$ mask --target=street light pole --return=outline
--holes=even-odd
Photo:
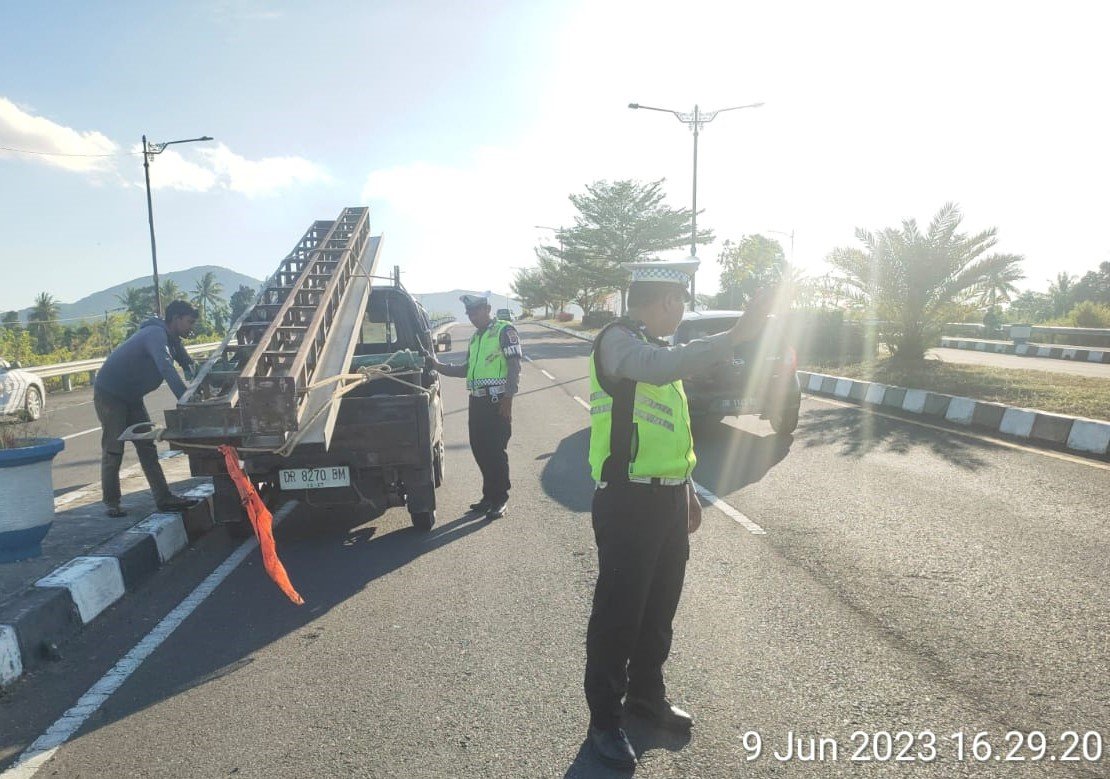
[[[213,140],[213,138],[206,136],[196,138],[179,140],[162,143],[149,143],[144,133],[142,137],[147,206],[148,206],[148,221],[151,247],[154,289],[157,316],[161,317],[163,313],[161,302],[160,286],[157,262],[155,234],[154,228],[149,170],[150,158],[163,152],[168,145]]]
[[[564,250],[563,239],[563,227],[555,227],[540,225],[534,225],[534,229],[541,229],[550,230],[555,233],[560,245],[560,254],[562,254]]]
[[[698,138],[702,127],[707,123],[715,119],[718,114],[728,111],[760,107],[765,104],[761,102],[746,105],[736,106],[701,113],[699,105],[695,104],[693,112],[682,112],[672,109],[655,107],[632,103],[627,106],[631,109],[643,109],[671,113],[681,122],[687,125],[693,131],[693,180],[692,209],[691,258],[696,259],[697,237],[696,227],[697,223],[697,182],[698,160]],[[694,274],[691,274],[691,311],[696,307]]]

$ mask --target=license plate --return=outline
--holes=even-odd
[[[349,466],[326,466],[328,467],[288,469],[280,470],[280,485],[282,490],[296,490],[319,489],[350,486]]]
[[[718,406],[720,410],[727,410],[738,411],[755,407],[757,401],[753,398],[736,398],[732,399],[723,399],[718,401]]]

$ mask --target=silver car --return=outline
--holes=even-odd
[[[33,373],[21,369],[19,362],[12,364],[0,358],[0,415],[16,415],[32,421],[39,419],[44,409],[46,394],[43,380]]]

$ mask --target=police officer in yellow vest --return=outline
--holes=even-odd
[[[587,634],[587,655],[584,686],[591,719],[587,739],[601,760],[615,767],[634,768],[636,756],[620,724],[626,712],[672,730],[689,731],[693,717],[667,700],[662,668],[670,652],[673,621],[682,590],[689,549],[688,535],[700,524],[701,510],[689,479],[696,463],[688,407],[681,379],[711,365],[732,359],[735,346],[756,336],[769,308],[769,295],[761,294],[731,331],[671,348],[663,339],[676,331],[688,300],[687,287],[699,261],[626,263],[631,273],[627,315],[610,324],[596,337],[589,365],[591,429],[589,460],[596,487],[592,505],[592,519],[599,561],[599,571]]]
[[[471,510],[484,513],[487,519],[497,519],[505,515],[510,485],[507,445],[511,435],[512,402],[518,388],[522,350],[518,333],[510,323],[491,317],[489,301],[486,297],[463,295],[461,299],[475,331],[470,340],[466,363],[459,365],[441,363],[433,357],[434,366],[441,374],[466,379],[469,393],[469,434],[471,450],[483,476],[483,498],[470,506]]]

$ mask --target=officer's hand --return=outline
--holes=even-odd
[[[699,528],[702,520],[702,508],[692,484],[688,484],[688,499],[689,503],[688,520],[688,533],[692,534]]]
[[[509,395],[503,395],[498,404],[499,414],[505,419],[511,421],[512,411],[512,402],[513,396]]]
[[[743,315],[729,331],[730,338],[734,344],[738,344],[753,340],[760,334],[767,318],[774,305],[777,290],[773,287],[759,289],[752,297]]]

